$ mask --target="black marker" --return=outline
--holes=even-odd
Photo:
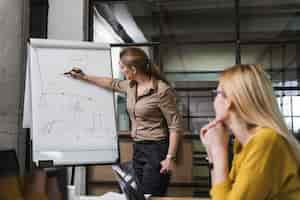
[[[71,71],[63,73],[63,75],[71,75],[71,73],[72,71],[76,73],[81,73],[82,75],[82,70],[80,69],[72,69]]]

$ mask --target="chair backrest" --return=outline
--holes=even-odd
[[[127,167],[131,168],[130,167],[130,163],[123,163],[123,169],[119,167],[121,166],[119,165],[113,165],[112,168],[121,189],[125,196],[127,200],[145,200],[144,194],[142,190],[140,185],[134,176],[134,175],[129,173],[128,171],[124,170],[124,167],[128,169]]]
[[[135,175],[133,167],[133,163],[130,159],[130,161],[126,161],[119,164],[119,166],[122,170],[131,175],[135,178],[136,178]]]
[[[0,166],[0,177],[7,176],[20,176],[19,165],[16,153],[14,149],[8,149],[6,150],[0,150],[0,161],[1,159]]]

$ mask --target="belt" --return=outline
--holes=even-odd
[[[138,141],[134,141],[134,143],[139,144],[162,144],[169,143],[169,140],[168,139],[165,139],[161,140],[146,140]]]

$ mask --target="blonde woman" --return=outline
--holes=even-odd
[[[299,166],[300,160],[300,148],[298,143],[294,136],[289,132],[277,105],[275,97],[273,93],[271,83],[261,65],[236,65],[225,70],[221,73],[214,103],[216,118],[200,130],[200,137],[207,150],[208,156],[210,161],[213,165],[212,172],[212,188],[210,192],[213,200],[300,200],[300,170]],[[228,132],[232,132],[235,138],[233,164],[230,173],[228,167]]]

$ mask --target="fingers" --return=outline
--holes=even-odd
[[[199,132],[200,139],[202,143],[202,144],[206,145],[207,141],[206,142],[206,137],[205,136],[208,130],[207,125],[205,126],[204,127],[200,129],[200,134]]]
[[[70,71],[64,73],[64,75],[69,75],[73,78],[78,79],[82,79],[85,75],[81,69],[77,67],[73,67]]]
[[[70,74],[71,72],[82,73],[82,70],[81,69],[77,67],[73,67],[70,71],[63,73],[66,74]]]
[[[201,128],[200,133],[205,134],[208,130],[208,129],[212,128],[215,124],[215,122],[213,121],[211,122],[210,122],[203,127]]]
[[[161,161],[161,166],[160,173],[162,173],[162,174],[167,172],[168,170],[167,166],[165,165],[164,161]]]
[[[208,128],[204,127],[200,129],[200,136],[204,135],[208,130]]]
[[[160,173],[162,174],[166,174],[167,173],[171,174],[174,166],[171,166],[173,165],[169,163],[168,165],[168,162],[166,160],[162,160],[164,161],[161,161],[161,166]]]
[[[215,119],[216,120],[214,120],[207,124],[206,128],[209,129],[215,127],[219,122],[220,124],[220,121]]]
[[[171,169],[170,169],[166,167],[162,167],[160,171],[161,174],[166,174],[167,173],[171,174],[172,173]]]
[[[81,76],[81,74],[72,70],[70,73],[70,75],[74,78],[80,78]]]
[[[207,130],[205,131],[200,130],[200,135],[199,133],[201,142],[203,144],[205,148],[207,148],[208,142],[208,140],[206,136]]]
[[[210,129],[217,126],[219,124],[223,122],[219,120],[214,119],[216,120],[214,120],[210,122],[200,129],[200,134],[204,135],[202,134],[204,134]]]
[[[216,120],[214,120],[210,122],[200,129],[200,139],[202,143],[202,144],[207,145],[208,145],[208,140],[206,136],[206,133],[212,129],[218,127],[216,126],[222,125],[222,121],[218,120],[214,119]]]
[[[165,173],[166,169],[167,169],[165,163],[164,165],[165,160],[164,160],[160,162],[161,166],[160,173]]]
[[[74,71],[80,73],[78,72],[83,71],[78,67],[74,67],[73,66],[72,71]]]
[[[160,172],[161,174],[166,173],[167,169],[166,171],[166,168],[162,167],[160,170]]]

